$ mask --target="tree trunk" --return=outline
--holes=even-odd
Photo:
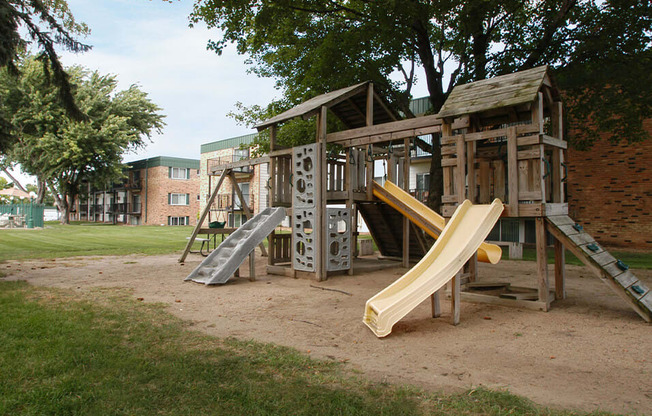
[[[37,194],[36,201],[34,201],[38,204],[42,204],[44,200],[46,192],[46,185],[45,181],[41,176],[37,176]]]
[[[56,205],[58,210],[60,214],[60,223],[64,225],[69,224],[69,208],[68,201],[66,200],[65,193],[62,197],[57,191],[56,187],[54,187],[50,181],[46,181],[46,183],[55,200]]]
[[[426,80],[432,106],[435,113],[439,112],[445,100],[446,95],[443,91],[443,81],[442,74],[437,70],[428,32],[427,25],[417,20],[413,25],[416,36],[416,43],[419,56],[426,75]],[[432,135],[432,154],[430,172],[430,178],[428,204],[434,211],[441,213],[441,197],[443,194],[443,174],[441,166],[441,154],[440,135]]]

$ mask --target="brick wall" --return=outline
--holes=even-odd
[[[210,196],[210,192],[216,185],[219,180],[219,176],[213,176],[209,182],[208,167],[211,159],[228,159],[232,157],[234,152],[234,148],[229,148],[210,152],[202,153],[200,160],[200,212],[203,210]],[[261,181],[265,182],[261,177],[261,166],[254,166],[252,175],[236,174],[238,183],[249,183],[249,190],[250,200],[246,201],[250,209],[256,214],[267,206],[261,206],[261,188],[265,183],[261,185]],[[230,180],[225,179],[218,193],[218,198],[223,195],[227,195],[231,199],[233,190]],[[225,219],[222,217],[216,218],[214,212],[211,216],[210,221],[221,220]]]
[[[604,138],[587,151],[567,150],[568,182],[567,187],[570,216],[579,223],[600,243],[607,246],[652,250],[652,140],[632,145],[612,145]],[[647,131],[652,132],[652,120],[648,120],[645,124]]]
[[[199,203],[198,199],[199,191],[200,177],[196,169],[190,169],[190,179],[171,179],[169,176],[169,167],[165,166],[157,166],[159,167],[148,168],[147,177],[144,171],[140,174],[143,181],[141,201],[143,208],[142,223],[149,225],[168,225],[168,216],[179,217],[189,216],[190,225],[196,225],[199,212]],[[168,193],[190,194],[189,199],[189,205],[170,205],[168,199]],[[147,178],[147,190],[145,190],[145,178]],[[145,202],[145,192],[147,200]],[[145,215],[145,205],[147,210]]]

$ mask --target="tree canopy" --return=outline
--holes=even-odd
[[[91,47],[76,40],[75,36],[88,34],[89,30],[86,25],[75,20],[65,0],[0,0],[0,68],[6,68],[10,74],[17,75],[19,71],[18,63],[31,45],[38,50],[37,58],[43,65],[48,81],[57,87],[57,96],[66,110],[73,118],[84,119],[84,115],[75,104],[69,77],[59,59],[55,48],[58,46],[73,52],[83,52]],[[13,127],[4,114],[0,112],[0,153],[4,152],[13,139]]]
[[[414,82],[426,82],[434,113],[438,111],[455,85],[546,64],[554,67],[559,85],[567,96],[569,125],[583,125],[569,138],[576,146],[587,147],[605,131],[610,132],[613,140],[637,141],[648,137],[641,122],[651,116],[652,78],[652,5],[634,0],[489,0],[479,1],[451,0],[434,2],[422,0],[196,0],[191,23],[205,22],[209,28],[220,29],[219,38],[208,41],[208,48],[220,53],[230,43],[235,44],[239,53],[248,55],[253,73],[276,79],[285,96],[284,104],[289,106],[322,93],[366,80],[372,80],[396,107],[406,113]],[[431,188],[431,195],[441,195],[438,140],[434,140]]]
[[[145,139],[155,131],[160,131],[164,124],[160,108],[150,101],[145,93],[136,86],[118,92],[116,77],[89,71],[81,67],[72,67],[67,70],[74,84],[73,99],[89,119],[82,121],[72,118],[58,100],[57,88],[48,82],[42,66],[34,59],[27,59],[20,67],[21,77],[12,77],[5,71],[0,74],[0,95],[4,96],[3,111],[11,116],[10,121],[16,130],[17,144],[7,153],[10,159],[21,164],[24,171],[36,176],[48,184],[62,214],[62,221],[67,221],[69,205],[79,193],[81,182],[86,181],[102,185],[122,177],[122,157],[125,152],[145,146]]]

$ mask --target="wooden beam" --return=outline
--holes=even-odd
[[[194,229],[178,262],[183,263],[185,260],[200,230],[203,223],[206,218],[222,184],[225,179],[229,174],[230,170],[226,168],[222,173],[218,182],[207,202]]]
[[[247,220],[253,218],[253,215],[245,200],[241,190],[238,185],[234,172],[231,169],[229,172],[229,177],[243,208],[244,213],[245,211],[245,216]],[[260,247],[262,256],[267,256],[267,253],[263,243],[260,243],[259,246]]]
[[[462,269],[451,279],[451,323],[454,325],[458,325],[460,321],[461,285],[461,279]]]
[[[508,192],[509,202],[508,204],[510,216],[518,216],[519,212],[519,206],[518,201],[519,197],[518,192],[519,187],[518,178],[518,151],[516,131],[514,127],[508,128],[507,141],[508,164],[507,168],[508,172]]]
[[[561,241],[555,238],[554,244],[555,256],[555,299],[566,299],[565,278],[565,250],[564,246]]]
[[[465,144],[464,135],[458,136],[456,145],[457,157],[458,162],[456,167],[457,169],[457,174],[455,187],[458,198],[458,203],[463,203],[465,199],[466,177],[465,179],[466,161],[466,148]]]
[[[536,242],[537,265],[538,287],[538,300],[547,305],[545,311],[547,311],[550,305],[549,298],[549,286],[547,266],[546,239],[546,229],[544,217],[537,217],[535,220],[536,228],[535,226]]]

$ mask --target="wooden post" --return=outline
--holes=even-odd
[[[432,316],[433,318],[437,318],[441,316],[440,294],[440,291],[437,291],[431,295],[431,308]]]
[[[232,170],[226,168],[222,173],[219,180],[208,201],[200,217],[182,254],[178,261],[180,263],[184,262],[195,240],[204,221],[207,217],[209,211],[223,182]]]
[[[536,244],[537,264],[538,286],[538,300],[546,305],[544,311],[548,311],[550,303],[549,298],[549,285],[547,267],[546,238],[546,229],[545,220],[542,216],[535,219],[536,225]]]
[[[403,219],[403,267],[409,268],[409,264],[410,254],[409,250],[410,242],[410,222],[408,218],[404,216]],[[410,139],[406,138],[403,143],[404,145],[404,151],[403,176],[403,189],[407,192],[409,192],[409,178],[410,156],[409,152],[410,146]]]
[[[519,212],[518,200],[519,198],[518,191],[519,187],[518,178],[518,151],[516,130],[515,126],[508,129],[507,140],[508,162],[508,187],[509,201],[508,205],[509,209],[509,216],[513,217],[517,217]]]
[[[562,242],[555,238],[554,244],[555,256],[555,299],[566,299],[565,280],[565,248]]]
[[[351,239],[350,266],[347,272],[348,275],[354,275],[353,262],[353,258],[356,251],[357,241],[355,234],[357,231],[357,226],[354,212],[354,208],[352,186],[352,177],[353,169],[351,169],[351,163],[354,158],[351,158],[350,148],[344,148],[345,153],[344,182],[344,189],[346,192],[346,208],[350,215],[349,228],[351,235]]]
[[[458,325],[460,321],[460,313],[461,291],[461,276],[462,270],[460,270],[453,278],[451,281],[451,323],[454,325]]]
[[[467,174],[468,192],[467,199],[475,204],[477,202],[475,197],[476,193],[476,185],[475,162],[475,141],[466,142],[466,168]]]
[[[456,191],[458,198],[458,203],[461,204],[464,202],[465,198],[466,178],[465,177],[466,163],[465,150],[466,152],[465,139],[465,135],[461,134],[463,135],[458,136],[456,145],[457,159],[457,170],[456,187]]]
[[[315,182],[315,224],[313,229],[313,233],[315,241],[315,277],[317,281],[327,280],[327,245],[326,241],[327,225],[326,207],[327,203],[327,171],[326,154],[327,114],[327,107],[323,106],[317,118],[317,141],[319,144],[315,157],[315,171],[317,175]]]
[[[238,197],[240,201],[247,220],[253,218],[253,215],[247,203],[244,199],[244,195],[242,194],[241,190],[238,185],[235,175],[232,170],[230,170],[229,177],[231,181],[232,186],[235,190]],[[267,256],[267,253],[263,243],[260,243],[259,246],[260,247],[262,256]]]

